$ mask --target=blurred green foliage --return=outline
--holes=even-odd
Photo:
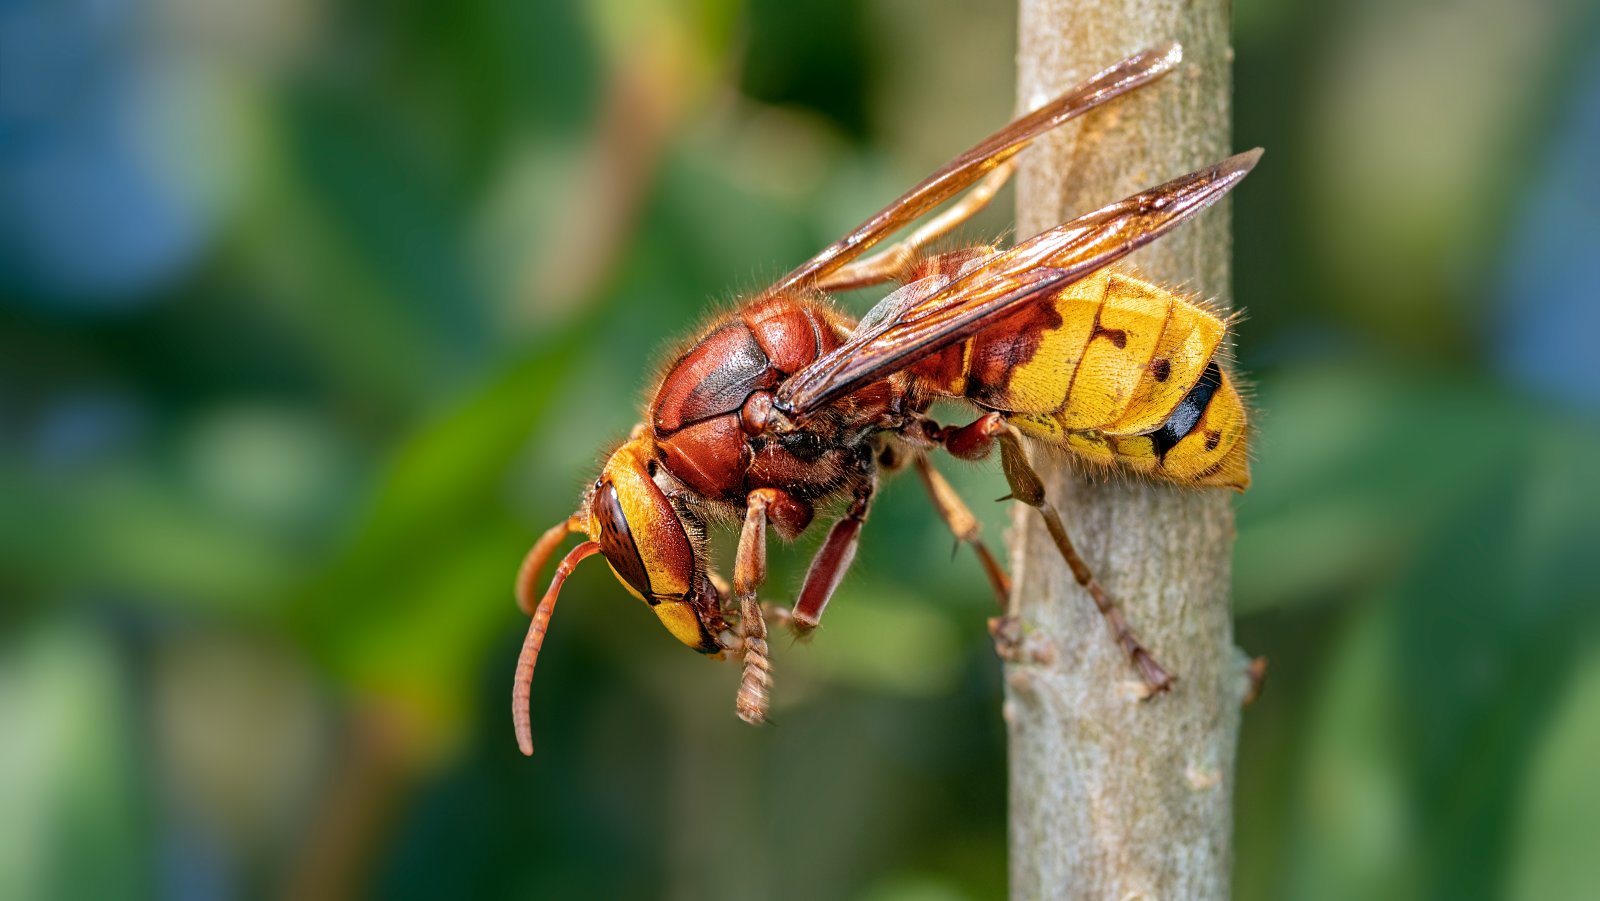
[[[0,897],[78,898],[297,895],[936,899],[1000,897],[1005,883],[1004,746],[986,586],[908,480],[890,482],[825,628],[808,647],[778,646],[776,727],[752,731],[730,715],[735,672],[684,652],[598,567],[572,577],[534,688],[535,759],[517,756],[505,704],[522,628],[508,585],[528,541],[568,512],[604,449],[627,433],[654,358],[711,310],[794,264],[1008,116],[1015,13],[964,1],[931,16],[911,0],[399,3],[19,3],[0,23],[0,355],[0,723]],[[1578,3],[1268,4],[1236,4],[1236,144],[1270,151],[1235,203],[1237,304],[1251,309],[1236,350],[1260,404],[1256,485],[1238,502],[1238,643],[1273,662],[1268,692],[1246,715],[1237,784],[1236,894],[1242,898],[1578,897],[1600,884],[1600,781],[1591,764],[1600,736],[1600,592],[1589,577],[1600,538],[1600,357],[1594,355],[1600,19]],[[772,585],[793,589],[817,535],[775,555]],[[949,467],[973,500],[1002,493],[991,467]],[[1004,201],[969,229],[986,240],[1010,227]],[[1006,527],[1003,507],[979,504],[993,537]]]

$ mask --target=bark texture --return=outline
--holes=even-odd
[[[1230,604],[1231,491],[1195,491],[1121,480],[1085,480],[1034,447],[1034,458],[1077,546],[1151,651],[1178,679],[1171,693],[1141,702],[1141,682],[1111,639],[1104,621],[1064,565],[1035,510],[1018,505],[1013,536],[1014,612],[1022,621],[1022,659],[1006,664],[1006,716],[1010,740],[1010,874],[1012,898],[1219,899],[1229,895],[1233,768],[1244,685],[1243,658],[1233,647]],[[1169,41],[1181,41],[1185,61],[1168,77],[1049,135],[1025,155],[1018,183],[1018,235],[1027,236],[1146,187],[1219,160],[1231,153],[1229,7],[1228,0],[1020,0],[1019,107],[1027,109],[1134,51]],[[1229,304],[1229,220],[1226,200],[1130,258],[1133,269],[1160,283]]]

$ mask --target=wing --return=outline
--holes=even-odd
[[[1175,43],[1141,52],[1118,63],[1034,111],[1019,118],[953,160],[853,230],[768,288],[769,295],[807,287],[843,266],[891,234],[953,196],[1025,148],[1031,140],[1073,118],[1157,78],[1174,68],[1182,58],[1181,47]]]
[[[1053,293],[1142,247],[1220,198],[1248,174],[1263,152],[1257,148],[1135,195],[1044,232],[988,260],[981,267],[906,308],[860,327],[848,342],[794,374],[779,387],[774,402],[781,411],[798,418],[842,396],[967,337],[1032,300]]]

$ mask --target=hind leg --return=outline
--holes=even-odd
[[[1076,550],[1057,510],[1045,495],[1043,483],[1027,457],[1020,433],[998,413],[989,413],[967,426],[929,429],[928,437],[946,447],[953,455],[967,459],[980,459],[987,456],[996,441],[1000,443],[1002,464],[1013,498],[1037,509],[1043,518],[1051,538],[1080,586],[1087,592],[1113,633],[1113,637],[1144,680],[1148,690],[1147,697],[1169,690],[1174,678],[1140,641],[1120,609]]]

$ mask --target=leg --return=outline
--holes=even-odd
[[[747,498],[746,515],[737,550],[733,588],[739,609],[739,632],[744,674],[736,698],[736,710],[740,718],[749,723],[758,724],[766,721],[771,681],[766,625],[757,593],[766,576],[766,531],[769,518],[790,524],[810,520],[811,509],[777,489],[766,488],[753,491]]]
[[[730,611],[729,601],[733,596],[732,586],[725,577],[718,573],[708,569],[707,575],[718,594],[719,606],[725,613]]]
[[[792,612],[790,608],[764,601],[760,605],[762,615],[765,623],[775,625],[779,628],[790,628],[792,624]],[[708,576],[717,590],[723,614],[728,615],[736,614],[732,584],[719,574],[708,571]]]
[[[941,427],[929,420],[922,420],[919,424],[926,440],[944,447],[951,455],[964,460],[975,461],[985,459],[992,450],[996,438],[1005,433],[1009,426],[1000,414],[992,412],[965,426],[955,427]]]
[[[1248,681],[1246,690],[1241,700],[1241,707],[1247,707],[1253,704],[1260,696],[1266,682],[1268,666],[1268,659],[1264,656],[1258,656],[1251,659],[1246,668],[1246,673]]]
[[[547,530],[536,542],[525,557],[519,568],[515,584],[515,596],[519,607],[525,615],[533,616],[535,608],[535,583],[543,567],[553,555],[563,539],[570,534],[583,532],[582,524],[575,515]]]
[[[825,291],[840,291],[866,287],[899,278],[916,259],[922,248],[944,236],[987,206],[1016,170],[1015,159],[1010,159],[999,165],[980,181],[963,197],[948,209],[931,219],[899,242],[869,257],[852,262],[819,281],[817,287]]]
[[[760,604],[753,593],[739,596],[744,669],[736,699],[736,713],[745,722],[756,725],[766,722],[770,704],[771,670],[766,626]]]
[[[935,469],[925,455],[918,455],[915,461],[918,472],[940,516],[955,537],[957,544],[966,543],[973,547],[1003,609],[1008,605],[1010,593],[1010,585],[1008,577],[979,537],[980,525],[975,516],[940,473]]]
[[[1069,566],[1076,580],[1089,594],[1112,630],[1116,641],[1141,674],[1148,688],[1147,698],[1170,689],[1173,677],[1139,641],[1120,610],[1076,551],[1054,506],[1046,498],[1042,482],[1026,457],[1019,432],[1007,423],[998,437],[1001,444],[1002,464],[1012,491],[1013,497],[1038,509],[1054,542]]]
[[[1026,456],[1019,433],[997,413],[989,413],[969,425],[957,428],[925,427],[926,437],[945,446],[953,455],[966,459],[982,459],[997,440],[1001,443],[1002,465],[1014,498],[1038,509],[1053,540],[1079,585],[1087,591],[1112,630],[1116,641],[1139,671],[1149,689],[1149,696],[1168,690],[1173,678],[1137,639],[1122,613],[1076,551],[1055,508],[1046,498],[1042,482]]]
[[[813,559],[788,623],[797,635],[803,637],[815,630],[830,599],[852,562],[856,552],[860,530],[864,523],[876,486],[874,477],[860,487],[844,517],[834,524],[826,540]]]

